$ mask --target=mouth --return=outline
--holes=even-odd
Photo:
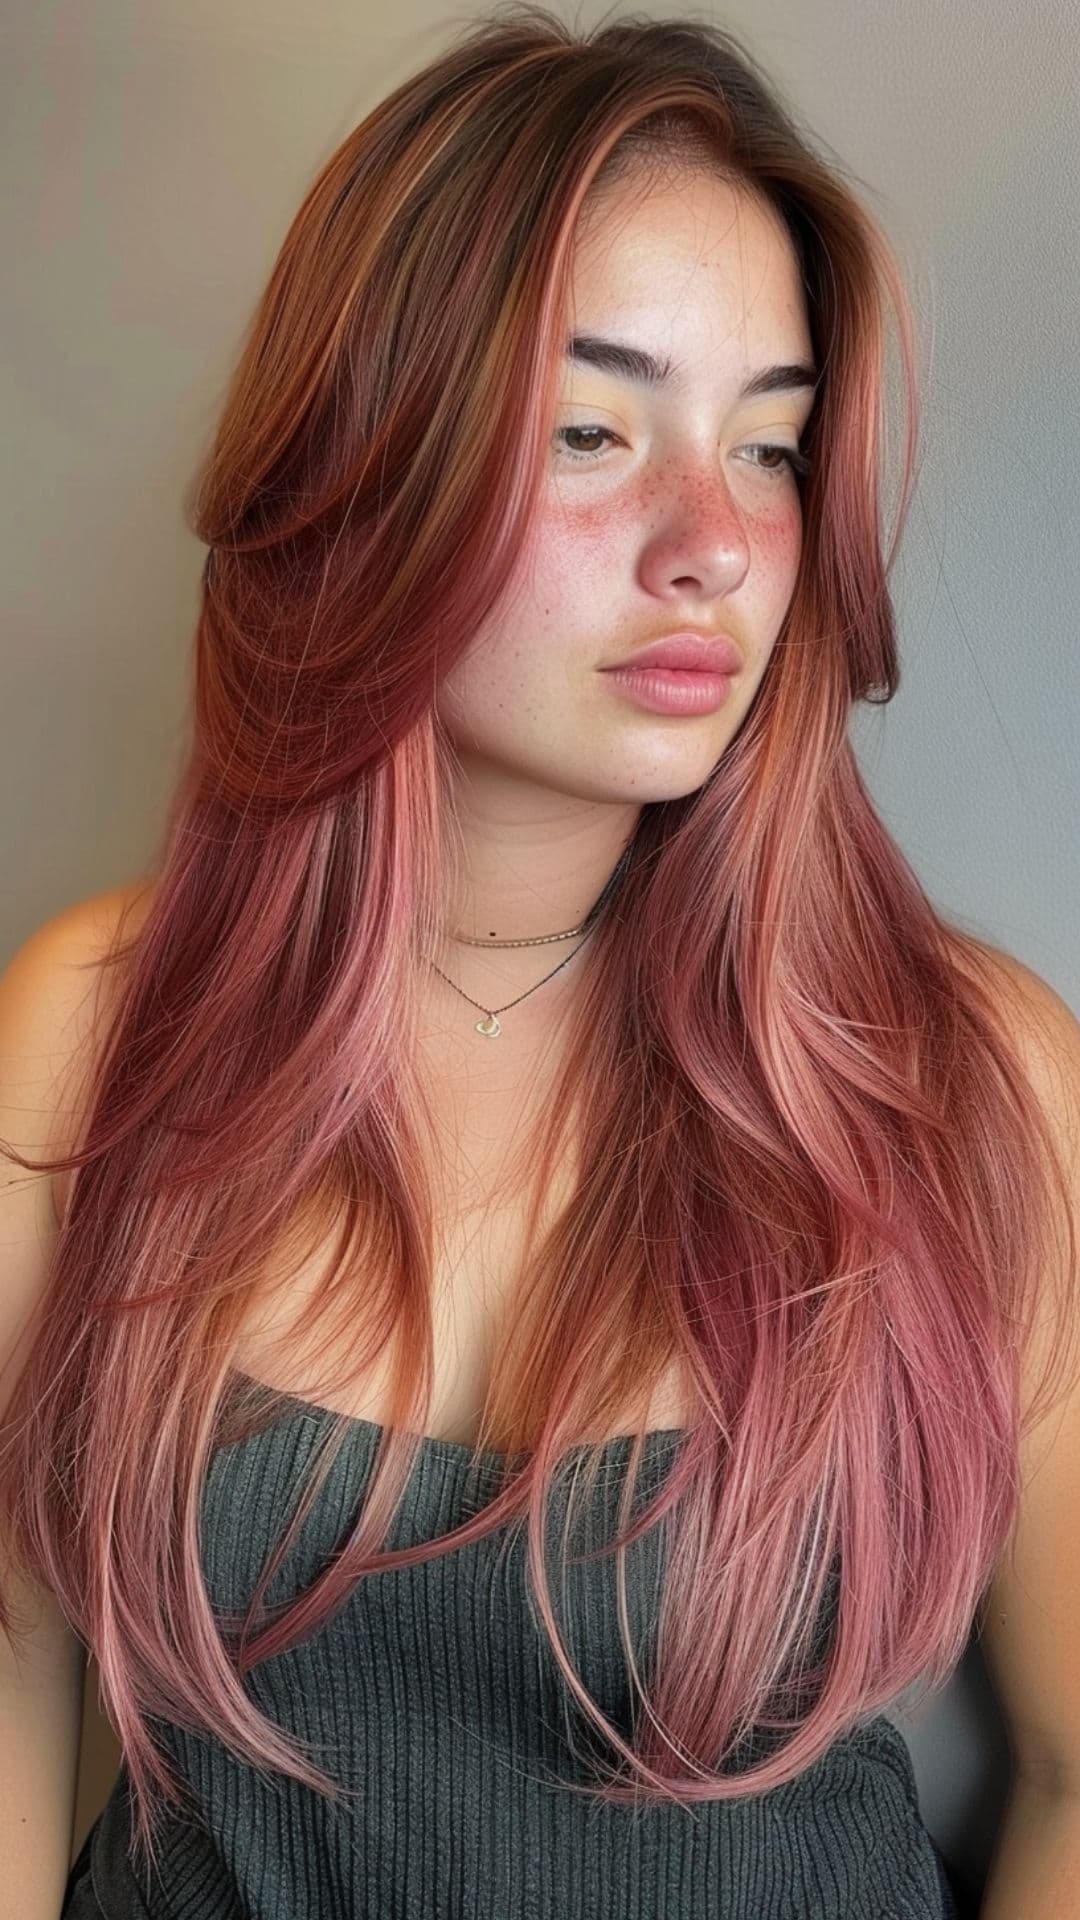
[[[730,694],[733,678],[731,673],[712,672],[703,669],[645,665],[604,669],[606,676],[616,688],[640,707],[652,712],[691,716],[714,711],[724,703]]]
[[[738,671],[742,663],[740,651],[733,640],[725,634],[707,637],[688,631],[667,636],[640,649],[635,653],[605,670],[619,672],[652,669],[727,675]]]

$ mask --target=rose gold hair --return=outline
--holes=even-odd
[[[799,261],[821,381],[804,444],[803,552],[793,600],[751,711],[702,788],[642,808],[626,880],[589,943],[566,1067],[534,1154],[533,1224],[561,1142],[581,1140],[577,1185],[566,1211],[535,1242],[495,1368],[479,1446],[505,1448],[507,1472],[493,1502],[448,1540],[462,1545],[503,1522],[528,1523],[530,1577],[568,1685],[609,1741],[617,1764],[584,1791],[691,1802],[766,1791],[806,1769],[836,1737],[922,1677],[941,1684],[955,1665],[1017,1509],[1018,1355],[1052,1262],[1060,1167],[1006,1027],[987,948],[935,909],[874,809],[846,735],[854,701],[888,701],[899,681],[888,573],[909,503],[917,418],[910,314],[891,249],[855,191],[800,130],[743,48],[709,23],[630,17],[581,35],[540,7],[498,9],[376,106],[329,159],[294,217],[245,342],[191,511],[206,547],[190,748],[165,825],[149,917],[111,956],[120,987],[79,1150],[44,1165],[77,1169],[35,1331],[4,1425],[3,1510],[19,1559],[53,1589],[94,1653],[152,1853],[151,1787],[181,1792],[150,1733],[154,1715],[183,1721],[335,1798],[340,1786],[255,1708],[242,1683],[250,1667],[317,1632],[367,1571],[447,1552],[447,1540],[381,1553],[425,1421],[432,1376],[433,1209],[419,1140],[423,1098],[411,1066],[417,985],[459,849],[433,689],[498,600],[530,527],[548,461],[575,230],[584,205],[631,166],[710,165],[780,214]],[[287,1221],[298,1255],[335,1233],[340,1259],[304,1323],[351,1362],[321,1375],[330,1401],[392,1341],[395,1415],[347,1551],[284,1613],[260,1604],[345,1431],[340,1423],[242,1623],[214,1616],[200,1565],[200,1489],[236,1387],[231,1360]],[[620,1549],[649,1524],[668,1528],[666,1589],[648,1674],[626,1653],[646,1707],[629,1746],[579,1684],[552,1610],[541,1532],[549,1481],[568,1446],[650,1392],[674,1358],[698,1412],[658,1498],[626,1530],[639,1454],[631,1449]],[[886,556],[878,514],[887,312],[895,313],[907,397],[897,525]],[[721,1770],[754,1728],[784,1736],[748,1771]],[[834,1577],[837,1610],[821,1660],[810,1657]]]

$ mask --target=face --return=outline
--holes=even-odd
[[[792,596],[803,536],[799,481],[787,454],[797,454],[814,396],[808,385],[744,395],[743,387],[767,368],[814,365],[798,262],[778,216],[708,172],[688,170],[659,182],[632,174],[593,202],[576,235],[567,336],[613,341],[673,364],[667,380],[651,382],[567,353],[540,509],[508,593],[438,690],[438,710],[465,769],[509,787],[530,786],[592,802],[639,803],[683,796],[702,785],[741,723],[766,667]],[[607,669],[653,640],[684,631],[733,639],[742,660],[722,703],[712,711],[657,712],[644,709]]]

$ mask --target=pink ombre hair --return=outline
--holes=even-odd
[[[77,1171],[4,1430],[3,1508],[18,1559],[53,1590],[99,1663],[102,1697],[131,1773],[139,1840],[153,1852],[153,1790],[184,1797],[149,1727],[157,1715],[205,1730],[246,1759],[337,1798],[342,1788],[251,1703],[244,1674],[319,1629],[369,1569],[414,1564],[511,1522],[528,1526],[530,1576],[566,1682],[616,1756],[584,1790],[613,1801],[705,1801],[770,1791],[919,1679],[942,1685],[957,1661],[1017,1511],[1021,1347],[1054,1272],[1061,1166],[1001,1008],[993,951],[938,912],[875,812],[846,733],[853,702],[891,699],[899,676],[888,574],[908,509],[917,429],[912,320],[891,248],[851,187],[817,155],[732,35],[698,21],[629,18],[580,35],[541,7],[500,8],[376,106],[326,163],[292,222],[243,348],[191,509],[208,553],[197,629],[193,737],[164,828],[146,922],[108,957],[120,982],[77,1153],[21,1166]],[[751,711],[699,791],[642,807],[625,879],[589,943],[564,1072],[533,1151],[532,1223],[566,1140],[582,1143],[570,1205],[532,1244],[520,1300],[498,1352],[478,1446],[506,1452],[494,1500],[453,1535],[390,1555],[382,1550],[425,1423],[432,1378],[432,1205],[421,1147],[423,1093],[411,1064],[418,989],[457,857],[451,760],[432,696],[508,584],[545,480],[576,226],[586,202],[630,166],[712,166],[779,212],[797,252],[822,379],[806,437],[802,562],[791,605]],[[395,1411],[349,1546],[287,1611],[261,1605],[349,1423],[340,1421],[242,1623],[214,1617],[200,1567],[199,1496],[212,1449],[259,1422],[231,1363],[288,1221],[299,1255],[338,1234],[339,1264],[304,1316],[332,1366],[321,1376],[329,1403],[394,1342]],[[627,1661],[646,1706],[632,1746],[593,1704],[558,1633],[542,1542],[547,1490],[566,1450],[629,1404],[644,1409],[671,1361],[697,1413],[659,1493],[629,1526],[642,1437],[635,1431],[616,1551],[662,1520],[670,1543],[652,1672]],[[905,439],[894,542],[884,557],[878,507],[887,313],[893,309],[906,384]],[[788,1736],[750,1770],[719,1771],[755,1726]],[[833,1574],[837,1609],[823,1658],[810,1658]]]

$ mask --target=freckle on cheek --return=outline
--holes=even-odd
[[[602,574],[607,555],[625,555],[628,538],[632,541],[651,523],[659,525],[665,490],[659,481],[647,481],[630,493],[589,504],[580,502],[567,509],[550,529],[546,540],[548,561],[557,577],[579,588],[591,564]],[[802,539],[802,509],[795,499],[747,515],[744,524],[754,572],[790,574]],[[687,495],[689,505],[696,506],[704,519],[710,508],[710,491],[704,485],[696,495]]]
[[[577,537],[585,535],[592,539],[601,539],[638,518],[638,508],[622,504],[612,503],[583,508],[575,517],[574,530]]]
[[[790,511],[763,516],[754,524],[751,539],[759,563],[771,564],[778,568],[789,566],[800,545],[802,534],[801,513],[795,508]]]

